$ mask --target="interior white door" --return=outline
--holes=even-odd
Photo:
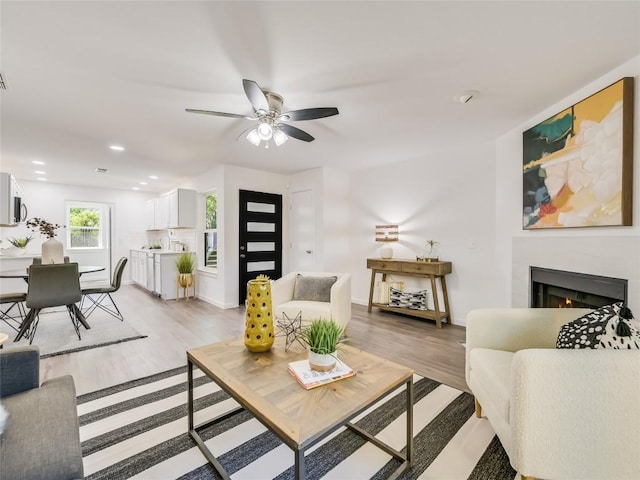
[[[314,227],[315,215],[312,189],[303,191],[293,192],[291,198],[291,230],[290,259],[291,271],[315,271],[315,236]]]

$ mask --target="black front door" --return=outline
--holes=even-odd
[[[265,275],[272,279],[276,279],[282,277],[282,195],[240,190],[239,195],[239,304],[243,305],[246,299],[247,282],[261,274]]]

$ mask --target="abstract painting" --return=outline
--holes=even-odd
[[[601,226],[628,226],[632,224],[633,138],[633,110],[634,78],[626,77],[531,128],[523,133],[523,229],[538,229]]]

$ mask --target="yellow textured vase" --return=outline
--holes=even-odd
[[[246,318],[245,333],[244,342],[247,349],[252,352],[265,352],[271,349],[274,342],[274,332],[272,312],[271,286],[268,277],[260,275],[255,279],[249,281],[247,287]]]

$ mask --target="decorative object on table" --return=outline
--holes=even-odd
[[[7,240],[11,245],[11,247],[7,249],[3,249],[2,252],[3,254],[11,256],[21,256],[26,252],[26,248],[28,244],[32,239],[30,235],[29,237],[8,237]]]
[[[438,255],[439,251],[439,246],[440,242],[433,240],[427,240],[424,247],[423,251],[422,256],[417,258],[418,261],[433,262],[437,262],[439,259]]]
[[[399,229],[398,225],[376,225],[375,230],[375,242],[394,242],[399,240]],[[379,251],[380,257],[385,259],[389,259],[393,257],[393,247],[389,244],[384,244]]]
[[[304,328],[304,338],[309,350],[309,364],[311,369],[319,371],[327,371],[331,370],[335,367],[337,358],[337,346],[343,331],[342,327],[332,320],[316,319],[309,325]]]
[[[302,325],[302,313],[301,311],[291,320],[284,311],[283,314],[284,319],[276,320],[276,326],[280,329],[276,336],[283,334],[285,335],[285,351],[288,351],[289,347],[295,342],[297,342],[302,346],[306,348],[306,344],[304,342],[304,333]]]
[[[632,225],[633,113],[634,77],[626,77],[531,128],[523,133],[523,229],[530,229]]]
[[[193,275],[193,271],[195,267],[195,260],[192,254],[185,252],[178,256],[176,260],[176,265],[178,272],[178,280],[177,278],[178,288],[176,298],[179,301],[179,288],[183,288],[183,295],[188,302],[189,298],[188,291],[189,287],[193,286],[194,295],[195,297],[195,284]]]
[[[264,275],[258,275],[257,279],[250,280],[247,284],[246,317],[244,343],[247,349],[251,352],[265,352],[271,349],[275,338],[274,331],[272,310],[271,287],[270,281],[268,277]]]
[[[405,286],[405,282],[379,281],[376,282],[377,292],[377,299],[376,303],[385,304],[389,305],[390,297],[390,289],[393,288],[400,291],[404,291]]]
[[[63,244],[56,239],[57,233],[57,229],[62,227],[61,225],[49,222],[41,218],[35,217],[27,220],[26,225],[33,231],[37,231],[48,238],[46,241],[42,243],[42,264],[52,264],[64,263],[64,249]]]
[[[429,293],[427,290],[423,290],[414,292],[405,292],[391,287],[390,290],[389,300],[388,304],[392,307],[403,308],[407,308],[415,310],[421,310],[425,311],[428,310],[428,297]]]
[[[308,390],[329,383],[356,375],[356,372],[341,361],[337,359],[335,366],[331,370],[325,371],[319,371],[311,368],[308,360],[302,360],[289,363],[288,370],[301,385]]]

